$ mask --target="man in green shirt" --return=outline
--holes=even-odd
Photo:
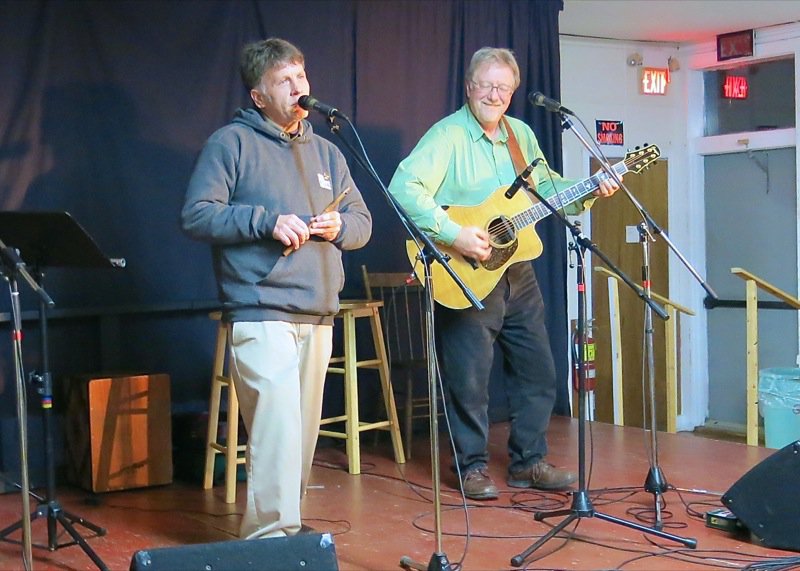
[[[496,499],[499,491],[488,472],[488,388],[495,340],[502,350],[507,374],[506,389],[510,410],[508,485],[519,488],[561,489],[577,481],[576,473],[558,468],[546,462],[546,433],[556,394],[555,366],[546,329],[542,296],[530,261],[511,264],[490,293],[483,299],[484,311],[436,306],[436,335],[446,392],[446,402],[456,448],[456,463],[465,495],[472,499]],[[472,206],[484,202],[498,187],[510,185],[518,175],[511,157],[514,138],[527,164],[538,158],[543,160],[531,175],[539,193],[547,197],[573,183],[554,174],[551,181],[538,141],[530,128],[523,122],[504,115],[520,82],[519,68],[511,51],[500,48],[481,48],[473,56],[466,74],[466,105],[430,128],[407,158],[401,162],[388,188],[422,229],[463,256],[478,263],[488,260],[493,251],[486,228],[456,223],[440,205]],[[594,195],[611,196],[617,189],[616,184],[604,181]],[[585,205],[577,204],[567,210],[577,214]]]

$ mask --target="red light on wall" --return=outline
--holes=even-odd
[[[754,52],[754,31],[753,29],[719,35],[717,37],[717,61],[723,61],[735,58],[753,56]]]
[[[725,80],[722,87],[722,97],[729,99],[747,99],[749,92],[749,85],[746,77],[729,75],[725,77]]]
[[[670,78],[669,73],[669,69],[665,68],[650,68],[646,67],[641,69],[641,80],[640,85],[642,94],[653,95],[665,95]]]

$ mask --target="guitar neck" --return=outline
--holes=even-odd
[[[603,180],[607,180],[609,176],[605,172],[601,172],[575,184],[549,197],[547,201],[553,208],[559,210],[595,191]],[[540,202],[535,204],[530,208],[514,216],[513,223],[518,230],[535,223],[551,214],[550,209]],[[628,167],[624,160],[616,164],[612,168],[617,175],[621,176],[628,172]]]

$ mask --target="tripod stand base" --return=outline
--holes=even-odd
[[[654,504],[655,520],[652,526],[658,530],[663,529],[662,512],[662,508],[660,500],[660,496],[669,489],[669,485],[660,467],[656,465],[649,470],[644,486],[645,491],[653,494],[654,498]]]
[[[47,519],[48,539],[47,548],[51,551],[73,544],[66,544],[58,545],[57,540],[57,527],[59,523],[75,542],[97,566],[102,571],[108,571],[107,567],[97,554],[75,528],[74,524],[78,524],[94,532],[99,536],[105,536],[106,529],[62,509],[56,500],[41,504],[31,515],[31,522],[43,518]],[[22,519],[0,531],[0,539],[4,540],[12,533],[22,527]]]
[[[567,516],[546,534],[523,552],[513,557],[510,562],[513,567],[520,567],[531,554],[560,532],[573,521],[586,517],[593,517],[656,536],[665,539],[677,542],[693,550],[697,544],[696,539],[682,537],[668,533],[606,514],[595,511],[585,489],[573,493],[573,501],[571,509],[546,512],[536,512],[533,517],[537,522],[552,517]]]
[[[403,556],[400,561],[400,566],[404,569],[412,569],[418,571],[451,571],[452,568],[448,559],[444,553],[434,552],[427,566],[419,563],[406,556]]]

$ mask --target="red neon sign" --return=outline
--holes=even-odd
[[[667,90],[667,86],[670,81],[669,72],[668,68],[650,68],[646,67],[641,69],[640,83],[641,93],[647,95],[665,95]]]
[[[732,99],[747,99],[749,92],[749,85],[746,77],[742,76],[734,76],[730,75],[725,77],[725,80],[723,84],[723,98]]]

